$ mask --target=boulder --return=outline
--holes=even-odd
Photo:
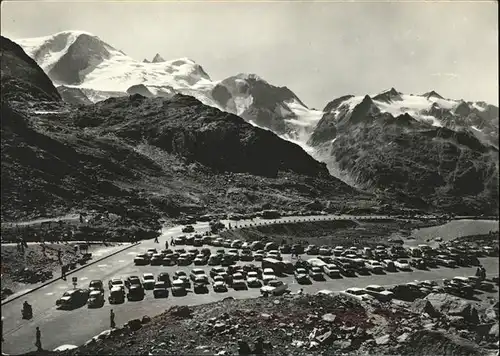
[[[272,319],[272,315],[265,313],[261,313],[261,318],[265,320],[268,320]]]
[[[226,324],[223,322],[219,322],[214,325],[215,332],[216,331],[220,332],[222,331],[226,328]]]
[[[410,309],[413,312],[419,314],[426,313],[433,318],[441,316],[440,315],[440,314],[428,300],[422,299],[417,299],[411,304]]]
[[[140,329],[142,326],[141,320],[139,319],[131,319],[127,324],[128,328],[132,331],[136,331]]]
[[[499,324],[497,321],[497,323],[493,325],[489,331],[488,335],[498,340],[499,336]]]
[[[474,307],[469,303],[465,303],[465,304],[458,305],[448,311],[449,316],[459,316],[463,317],[466,322],[469,323],[474,324],[478,324],[479,322],[479,318],[478,313],[476,308]]]
[[[316,337],[316,339],[321,345],[325,345],[331,343],[334,339],[334,334],[330,331]]]
[[[333,314],[329,313],[322,315],[322,320],[324,321],[333,323],[336,319],[336,316]]]
[[[175,316],[183,318],[187,318],[191,317],[192,311],[189,307],[185,306],[175,306],[170,309],[170,313]]]
[[[390,339],[390,335],[388,334],[387,334],[375,339],[376,344],[379,345],[385,345],[389,343]]]

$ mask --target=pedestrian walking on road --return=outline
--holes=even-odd
[[[168,246],[168,241],[165,241],[165,249],[168,249],[169,245]]]
[[[159,243],[158,236],[156,236],[154,240],[155,243]]]
[[[39,327],[36,327],[36,339],[35,346],[37,347],[37,351],[42,351],[41,337],[41,333]]]
[[[110,312],[110,326],[111,328],[115,328],[116,324],[115,323],[115,315],[113,309],[111,309]]]

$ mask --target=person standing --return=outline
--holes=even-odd
[[[115,323],[115,315],[113,309],[111,309],[110,312],[110,326],[111,328],[115,328],[116,324]]]
[[[36,339],[35,346],[37,347],[37,351],[42,351],[41,336],[41,332],[39,328],[40,327],[36,327]]]
[[[168,241],[165,241],[165,249],[168,249],[169,245],[168,246]]]
[[[62,264],[62,253],[61,249],[58,249],[58,253],[57,251],[58,257],[58,261],[61,266]]]
[[[159,243],[158,236],[156,236],[154,240],[155,243]]]
[[[67,266],[66,265],[62,265],[61,268],[61,273],[62,277],[60,277],[64,280],[66,280],[66,270]]]

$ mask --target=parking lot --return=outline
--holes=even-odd
[[[319,278],[310,278],[310,266],[306,264],[306,283],[299,282],[295,273],[297,269],[295,265],[298,261],[305,262],[310,261],[335,263],[346,256],[351,257],[366,265],[375,260],[363,256],[367,253],[361,249],[350,248],[344,247],[343,256],[335,256],[333,248],[328,252],[323,250],[313,251],[308,254],[300,254],[298,258],[289,253],[280,254],[279,251],[273,251],[253,250],[245,262],[238,259],[231,264],[227,263],[222,269],[227,271],[226,280],[227,291],[215,291],[213,287],[214,277],[213,268],[220,268],[222,263],[201,264],[196,265],[191,261],[204,250],[212,256],[217,255],[228,255],[231,251],[241,255],[242,248],[230,247],[230,241],[225,241],[226,247],[203,244],[197,247],[183,244],[169,247],[168,251],[158,248],[150,248],[150,256],[162,256],[175,254],[181,257],[192,250],[192,258],[182,265],[157,265],[153,265],[148,262],[144,265],[136,265],[128,270],[126,274],[114,276],[125,281],[129,276],[136,276],[143,280],[144,274],[152,274],[156,280],[161,273],[168,273],[171,284],[176,278],[176,274],[183,272],[189,281],[185,296],[173,296],[169,287],[167,298],[179,299],[186,298],[191,300],[197,296],[204,299],[203,293],[194,290],[194,281],[188,277],[194,269],[203,270],[207,278],[207,288],[206,293],[218,296],[247,297],[253,297],[261,295],[260,287],[266,285],[262,277],[263,268],[260,258],[266,259],[277,256],[291,268],[284,273],[276,276],[276,279],[282,281],[291,293],[296,293],[301,289],[306,293],[315,293],[322,290],[341,291],[354,287],[363,287],[374,284],[388,287],[409,282],[426,280],[437,281],[442,284],[443,279],[450,279],[457,276],[464,277],[475,276],[476,268],[478,264],[483,264],[488,272],[497,274],[498,263],[495,256],[481,256],[474,265],[450,267],[438,264],[432,268],[421,266],[417,267],[413,262],[422,259],[409,256],[401,258],[387,256],[386,261],[392,259],[398,267],[388,270],[384,268],[376,271],[371,271],[366,268],[356,269],[353,275],[344,274],[341,267],[338,275],[330,277],[326,274],[324,268],[320,269]],[[243,288],[233,288],[230,276],[241,271],[243,275]],[[249,271],[258,271],[259,283],[250,285],[246,283]],[[151,288],[145,290],[144,303],[155,298]],[[148,255],[148,249],[142,249],[138,255]],[[397,261],[407,261],[411,265],[405,266]],[[259,261],[251,260],[254,256],[260,256]],[[382,245],[379,253],[389,249],[382,250]],[[173,260],[169,260],[168,264],[172,264]],[[103,281],[106,287],[108,281]],[[127,302],[125,297],[124,303],[137,303]],[[319,256],[318,251],[324,255]],[[245,267],[240,269],[236,266]],[[234,272],[227,269],[234,269]],[[412,253],[411,249],[407,252]]]
[[[3,346],[6,353],[18,353],[27,352],[33,349],[32,343],[24,342],[33,338],[35,327],[40,325],[47,350],[65,344],[81,344],[100,332],[109,328],[109,313],[112,308],[115,313],[117,326],[135,318],[140,318],[144,315],[154,316],[175,305],[196,305],[219,301],[227,297],[238,299],[257,297],[261,294],[259,288],[251,288],[237,291],[229,287],[228,292],[216,293],[210,285],[207,294],[196,294],[190,289],[185,297],[173,297],[170,292],[168,298],[154,298],[152,290],[146,290],[144,299],[140,301],[129,301],[125,299],[124,303],[110,305],[107,299],[109,295],[108,281],[114,278],[126,278],[134,275],[142,278],[144,273],[152,273],[156,279],[161,272],[167,272],[172,277],[176,270],[183,270],[188,276],[193,268],[202,268],[208,275],[213,266],[195,266],[191,264],[187,266],[154,266],[150,265],[136,266],[133,261],[137,254],[143,253],[152,247],[159,251],[164,249],[166,240],[170,244],[172,238],[183,234],[180,226],[165,230],[158,243],[144,240],[141,244],[73,274],[78,279],[77,288],[88,288],[90,280],[100,279],[104,282],[105,302],[103,307],[90,309],[84,306],[71,310],[60,310],[56,308],[55,302],[66,290],[73,289],[70,278],[66,281],[58,281],[7,305],[2,307],[2,313],[5,318],[4,327],[5,342]],[[299,285],[293,274],[279,277],[292,293],[296,293],[302,288],[305,293],[315,293],[321,290],[341,291],[353,287],[363,287],[374,284],[387,286],[419,280],[439,280],[461,276],[475,275],[476,267],[464,267],[450,268],[442,266],[425,270],[400,271],[377,274],[360,275],[356,273],[356,277],[344,277],[335,279],[325,276],[325,281],[314,281],[309,285]],[[481,257],[480,261],[486,269],[488,276],[498,273],[498,259],[494,257]],[[34,318],[28,321],[20,319],[20,310],[24,299],[33,305]],[[194,248],[208,248],[211,254],[215,254],[218,249],[224,249],[227,253],[231,248],[205,245],[196,247],[182,245],[169,248],[174,249],[183,248],[187,250]],[[203,234],[208,228],[208,224],[200,223],[195,225],[196,232]],[[235,265],[253,264],[260,267],[261,263],[254,261],[237,261]],[[283,262],[294,261],[289,254],[282,254]],[[319,256],[302,254],[301,259],[317,258]]]

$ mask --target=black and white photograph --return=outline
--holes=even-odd
[[[318,355],[499,356],[499,36],[498,1],[394,0],[285,1],[247,0],[125,0],[121,1],[9,0],[1,2],[1,345],[2,355],[78,356],[89,355],[248,355],[313,356]]]

